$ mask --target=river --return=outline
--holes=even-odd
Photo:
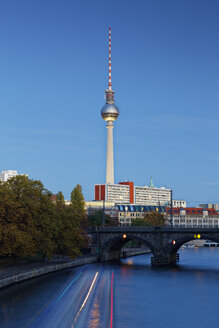
[[[60,328],[70,327],[95,328],[109,327],[120,328],[164,328],[168,327],[181,328],[219,328],[219,248],[180,249],[180,260],[177,266],[165,268],[150,268],[150,254],[133,257],[116,263],[94,264],[63,271],[47,275],[18,284],[1,290],[0,295],[0,328],[7,328]]]

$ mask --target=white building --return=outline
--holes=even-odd
[[[15,170],[3,170],[0,174],[0,180],[4,182],[5,182],[9,179],[18,175],[18,172]]]
[[[106,199],[110,202],[112,201],[118,203],[127,203],[128,205],[130,198],[130,191],[129,186],[125,185],[115,184],[109,184],[107,185],[106,186]]]
[[[172,201],[173,203],[173,207],[176,208],[182,208],[180,207],[185,208],[186,208],[187,204],[186,201],[182,200],[174,200]]]
[[[173,226],[178,227],[211,227],[219,227],[219,215],[215,209],[193,208],[173,208],[172,211],[172,222]],[[167,214],[167,224],[170,224],[171,218],[171,208],[166,208]]]
[[[107,184],[95,185],[95,200],[103,200],[110,201],[114,202],[118,204],[129,204],[159,206],[166,206],[170,205],[171,201],[171,189],[167,189],[163,187],[160,188],[148,186],[134,186],[134,182],[126,181],[118,184]]]
[[[102,184],[100,185],[95,185],[95,200],[97,201],[101,200],[105,200],[109,202],[119,203],[123,204],[124,203],[130,204],[130,186],[127,184]]]
[[[7,181],[11,178],[16,176],[19,175],[21,175],[15,170],[3,170],[0,174],[0,181],[6,182]],[[29,176],[25,174],[21,174],[27,176],[27,177]]]
[[[146,186],[135,186],[134,189],[134,194],[135,204],[138,205],[145,205],[160,206],[169,205],[171,202],[171,189],[167,189],[164,187],[159,188]]]

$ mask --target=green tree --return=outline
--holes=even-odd
[[[29,179],[25,176],[19,175],[0,185],[0,222],[1,232],[0,255],[6,255],[19,256],[34,255],[40,253],[44,256],[51,256],[54,250],[54,244],[53,239],[55,227],[54,216],[54,205],[50,199],[51,193],[44,188],[43,184],[39,181]]]
[[[58,227],[59,231],[57,237],[57,250],[58,254],[67,255],[73,258],[80,254],[80,249],[86,245],[86,235],[83,229],[85,225],[86,215],[85,208],[85,204],[81,186],[77,185],[71,193],[71,204],[68,206],[64,206],[61,208],[59,199],[56,203],[58,219]]]
[[[86,235],[82,228],[86,218],[84,204],[84,200],[81,187],[77,185],[72,192],[71,197],[72,202],[70,206],[66,206],[62,192],[58,192],[55,203],[52,199],[52,194],[46,189],[40,181],[31,180],[24,176],[17,176],[4,183],[0,183],[0,256],[4,255],[16,257],[32,256],[39,254],[45,257],[50,257],[56,253],[73,257],[77,256],[80,252],[80,248],[85,245]]]
[[[87,216],[88,225],[89,227],[102,226],[103,214],[103,210],[98,210],[92,214]],[[115,221],[111,218],[110,217],[109,215],[105,215],[105,225],[107,226],[111,226],[115,225]]]
[[[83,233],[80,227],[78,221],[74,220],[74,216],[70,207],[71,206],[66,206],[66,207],[62,209],[62,211],[59,210],[58,217],[58,230],[56,248],[57,253],[61,255],[65,255],[69,256],[73,258],[80,254],[80,250],[84,245],[84,240]]]
[[[132,221],[132,225],[135,226],[145,226],[143,225],[150,226],[156,226],[165,225],[165,219],[163,214],[156,212],[151,212],[149,213],[145,213],[144,217],[142,218],[136,218],[136,219]]]
[[[82,223],[86,216],[85,205],[84,196],[83,198],[82,188],[81,186],[77,184],[75,188],[72,190],[71,195],[71,203],[70,207],[71,207],[74,214],[75,220],[77,220],[81,222]]]
[[[56,202],[55,200],[57,210],[62,210],[65,206],[65,202],[63,193],[62,193],[60,190],[56,196]]]
[[[132,226],[150,226],[149,222],[148,221],[144,219],[144,217],[142,218],[135,218],[132,222]]]

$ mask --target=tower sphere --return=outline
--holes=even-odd
[[[118,118],[119,114],[119,110],[117,106],[114,104],[107,103],[102,107],[101,114],[102,118],[106,121],[108,122],[109,121],[113,122],[114,121]]]

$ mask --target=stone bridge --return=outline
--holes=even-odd
[[[152,254],[151,263],[155,266],[167,265],[175,263],[178,258],[177,252],[182,245],[196,238],[204,239],[219,243],[219,228],[178,228],[167,226],[144,227],[137,226],[133,227],[118,227],[96,228],[89,232],[92,239],[92,254],[99,256],[100,261],[106,261],[120,258],[120,252],[122,247],[130,240],[138,240],[150,248]]]

